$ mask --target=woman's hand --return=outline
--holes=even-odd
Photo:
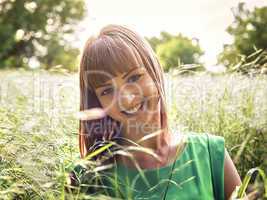
[[[77,118],[83,121],[89,120],[93,120],[102,118],[106,116],[106,111],[105,113],[104,109],[96,107],[97,108],[93,108],[86,110],[81,111],[77,113],[76,114],[76,118]]]

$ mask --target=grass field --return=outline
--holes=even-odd
[[[72,168],[79,156],[77,131],[78,127],[78,122],[74,115],[79,110],[78,76],[69,74],[52,74],[42,71],[31,72],[17,71],[0,71],[0,168],[0,199],[64,199],[68,197],[64,190],[68,170]],[[200,75],[183,77],[167,77],[166,89],[171,126],[174,130],[184,131],[207,132],[225,137],[226,146],[237,167],[243,179],[248,170],[254,167],[259,167],[267,171],[267,76],[248,77],[235,74],[215,76],[204,74]],[[77,199],[86,198],[78,195],[69,199]]]

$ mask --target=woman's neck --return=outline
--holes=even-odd
[[[168,129],[161,129],[161,120],[160,106],[162,106],[158,102],[157,107],[157,112],[154,113],[153,117],[146,122],[140,125],[133,123],[137,123],[133,120],[131,125],[130,123],[123,127],[123,137],[136,143],[143,148],[148,148],[156,157],[150,154],[140,151],[135,150],[130,152],[133,158],[138,164],[142,168],[153,168],[163,166],[167,164],[172,156],[170,152],[171,150],[171,134]],[[122,155],[119,160],[128,166],[135,166],[135,163],[128,157]],[[123,144],[126,148],[130,146],[137,146],[128,142]]]
[[[143,142],[139,143],[139,144],[142,148],[146,148],[150,150],[154,154],[152,155],[148,153],[147,153],[140,150],[135,150],[129,151],[131,154],[134,161],[130,158],[125,156],[119,156],[119,162],[121,162],[125,165],[129,167],[135,168],[135,163],[136,163],[142,168],[156,168],[164,166],[168,164],[171,157],[172,157],[171,152],[171,140],[170,133],[165,132],[161,132],[160,134]],[[133,146],[131,145],[127,145],[126,148],[130,146]]]

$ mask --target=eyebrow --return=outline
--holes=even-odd
[[[95,88],[100,88],[106,86],[110,86],[112,84],[110,83],[104,83],[99,85]]]
[[[139,67],[135,67],[131,69],[122,76],[122,77],[124,80],[126,76],[127,77],[130,73],[138,68]],[[109,86],[112,84],[110,83],[104,83],[99,85],[95,88],[100,88],[105,86]]]
[[[125,79],[125,77],[129,75],[132,71],[136,70],[138,67],[135,67],[131,69],[122,76],[123,79]]]

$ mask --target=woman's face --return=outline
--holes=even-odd
[[[160,105],[158,90],[157,89],[154,82],[147,71],[145,67],[134,67],[125,73],[121,73],[104,83],[99,86],[94,90],[102,106],[110,117],[118,121],[125,127],[132,128],[128,130],[136,129],[136,131],[150,132],[152,131],[147,129],[155,128],[158,129],[158,127],[150,127],[153,126],[158,125]],[[147,130],[141,130],[140,128],[145,129]],[[111,76],[108,73],[107,76]]]

